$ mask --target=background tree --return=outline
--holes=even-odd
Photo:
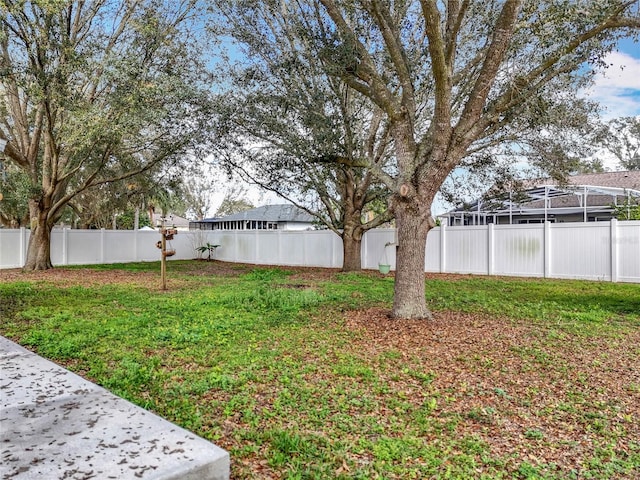
[[[113,182],[97,186],[83,191],[79,193],[71,200],[63,211],[60,221],[70,224],[72,228],[85,229],[107,229],[112,228],[114,217],[120,212],[126,210],[129,206],[126,194],[126,182]]]
[[[200,61],[198,41],[203,35],[196,27],[199,23],[196,0],[178,2],[109,0],[40,2],[2,0],[0,5],[0,139],[7,141],[3,158],[21,168],[30,179],[31,187],[29,210],[31,231],[25,270],[51,268],[49,244],[51,229],[72,199],[90,188],[127,179],[146,172],[162,163],[181,161],[183,153],[189,149],[198,130],[199,110],[205,105],[200,74],[205,71]]]
[[[621,220],[640,220],[640,204],[637,197],[627,197],[622,204],[614,205],[613,215],[616,219]]]
[[[116,223],[117,229],[132,230],[136,228],[139,228],[151,226],[151,222],[149,217],[147,213],[138,211],[137,214],[135,209],[128,209],[116,216]]]
[[[390,136],[384,118],[373,103],[339,79],[328,74],[329,66],[313,50],[305,48],[308,17],[300,5],[287,4],[285,8],[271,2],[251,3],[229,1],[217,3],[222,19],[215,32],[234,38],[235,46],[243,51],[242,60],[220,71],[230,89],[220,94],[218,143],[219,155],[232,169],[249,181],[276,193],[311,214],[343,239],[343,271],[361,270],[361,241],[365,232],[390,220],[391,214],[385,205],[389,190],[372,174],[372,169],[382,170],[390,160]]]
[[[610,121],[607,125],[603,126],[599,131],[598,140],[605,150],[614,155],[618,161],[621,168],[625,170],[640,170],[640,117],[621,117]]]
[[[212,206],[212,194],[217,188],[214,179],[205,172],[200,170],[194,172],[183,178],[183,191],[186,216],[197,220],[202,220],[208,216]]]
[[[245,188],[237,184],[227,187],[225,195],[214,215],[216,217],[222,217],[253,209],[255,206],[246,196],[246,188]]]
[[[18,228],[28,226],[28,201],[31,186],[27,175],[14,165],[10,164],[4,165],[0,160],[0,194],[3,196],[0,200],[0,224],[8,228]]]
[[[70,224],[75,228],[87,229],[91,228],[137,228],[150,224],[150,216],[154,211],[149,212],[150,207],[160,206],[182,208],[182,202],[174,200],[182,197],[181,183],[183,178],[176,176],[177,172],[171,173],[157,167],[151,169],[136,177],[102,184],[78,193],[69,203],[61,220]],[[124,223],[117,221],[123,215],[133,217],[130,227],[128,221]],[[140,218],[149,219],[141,223]]]
[[[575,91],[589,79],[587,63],[592,65],[613,49],[620,36],[636,32],[640,24],[637,1],[604,0],[577,2],[541,0],[470,1],[466,0],[386,2],[379,0],[309,0],[305,3],[281,1],[281,10],[300,8],[309,20],[304,47],[312,49],[332,70],[333,75],[372,101],[384,114],[394,144],[395,169],[376,173],[392,192],[391,203],[398,230],[398,243],[393,316],[399,318],[423,318],[431,316],[426,304],[424,272],[426,236],[435,224],[431,210],[434,197],[447,177],[471,154],[509,140],[509,127],[524,114],[564,103],[569,86]]]

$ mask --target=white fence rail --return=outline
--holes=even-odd
[[[620,222],[614,220],[610,222],[479,226],[435,228],[429,234],[426,250],[425,272],[435,272],[583,279],[640,283],[640,221]],[[225,261],[296,266],[341,267],[343,258],[341,238],[329,231],[210,231],[206,232],[180,232],[172,241],[172,246],[178,253],[170,259],[190,259],[196,257],[196,248],[207,242],[220,245],[215,258]],[[51,252],[53,265],[75,265],[159,260],[161,254],[155,245],[160,238],[159,233],[150,231],[74,230],[65,229],[52,231]],[[367,233],[363,239],[362,258],[364,269],[377,269],[386,252],[387,262],[395,269],[395,247],[385,245],[395,241],[395,229],[377,229]],[[24,265],[29,231],[0,229],[0,268],[18,268]]]

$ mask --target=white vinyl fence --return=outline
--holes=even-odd
[[[610,222],[444,227],[434,228],[427,237],[425,272],[461,273],[558,278],[569,278],[640,283],[640,221],[620,222],[614,220]],[[342,267],[342,240],[330,231],[259,231],[223,231],[179,232],[170,243],[177,252],[171,259],[189,259],[197,257],[196,248],[208,242],[220,245],[215,254],[216,259],[232,262],[297,266]],[[155,231],[65,230],[52,231],[51,253],[53,265],[69,265],[160,260],[160,252],[155,245],[161,236]],[[363,239],[362,260],[364,269],[377,269],[379,263],[388,263],[395,269],[395,248],[392,244],[395,240],[395,229],[376,229],[367,233]],[[0,268],[17,268],[24,264],[29,231],[0,229]]]

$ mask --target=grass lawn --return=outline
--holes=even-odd
[[[198,261],[174,261],[169,264],[169,291],[160,291],[158,263],[68,268],[32,274],[0,270],[0,333],[122,396],[230,450],[233,479],[275,478],[280,479],[456,479],[640,479],[640,285],[443,275],[428,275],[426,295],[435,314],[433,321],[391,321],[386,316],[393,296],[393,277],[373,272],[346,274],[333,270],[262,267]]]

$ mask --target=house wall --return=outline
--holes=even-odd
[[[524,225],[490,225],[470,227],[438,227],[429,232],[426,248],[425,271],[430,272],[584,279],[640,283],[640,221],[620,222],[614,220],[607,222],[530,224]],[[169,259],[190,259],[198,256],[196,248],[207,243],[220,245],[215,254],[216,259],[231,262],[341,268],[343,259],[341,238],[330,231],[287,231],[283,230],[229,231],[181,231],[168,245],[178,252]],[[52,231],[51,253],[53,265],[70,265],[160,260],[160,252],[155,246],[161,235],[154,231],[72,230],[67,229]],[[377,269],[379,263],[387,263],[395,270],[395,229],[374,229],[364,235],[362,247],[362,264],[364,269]],[[29,234],[28,230],[0,229],[0,268],[18,268],[24,266]]]
[[[228,231],[243,230],[275,230],[275,228],[254,228],[251,221],[240,220],[236,221],[216,222],[190,222],[193,226],[192,230],[224,230]],[[273,224],[277,224],[277,229],[281,230],[296,231],[308,230],[313,229],[313,224],[308,222],[288,222],[284,221],[276,222],[266,221],[267,225]]]
[[[301,222],[278,222],[278,229],[289,231],[305,231],[313,229],[313,224],[309,223]]]

